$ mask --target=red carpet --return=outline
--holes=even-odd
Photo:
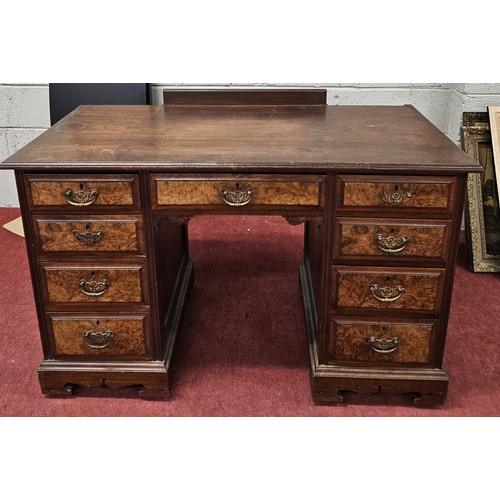
[[[302,251],[302,226],[290,226],[283,219],[274,217],[195,217],[190,223],[190,247],[195,266],[196,285],[185,312],[181,333],[179,362],[171,400],[164,402],[140,400],[133,389],[78,389],[76,397],[68,399],[47,399],[40,392],[36,371],[42,355],[27,262],[24,239],[0,228],[0,359],[1,367],[0,415],[6,416],[500,416],[500,274],[476,274],[469,272],[466,264],[465,245],[461,245],[452,303],[444,367],[450,379],[448,398],[444,406],[434,409],[416,409],[405,396],[365,396],[350,394],[346,397],[347,404],[339,406],[315,406],[310,398],[308,357],[302,308],[298,285],[298,268]],[[0,209],[0,225],[18,216],[18,209]]]

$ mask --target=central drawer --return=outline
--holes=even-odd
[[[153,203],[155,207],[178,206],[191,206],[199,208],[222,207],[264,206],[303,207],[321,208],[324,204],[324,191],[325,177],[313,175],[258,175],[254,174],[244,175],[174,175],[161,174],[152,176],[151,184]]]

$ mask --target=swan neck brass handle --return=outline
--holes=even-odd
[[[88,229],[84,232],[75,229],[72,232],[75,238],[79,241],[85,246],[92,246],[96,244],[104,238],[104,232],[99,230],[100,231],[93,232]]]
[[[405,249],[410,241],[409,237],[405,235],[398,237],[392,235],[384,236],[379,233],[375,235],[375,242],[380,250],[386,253],[396,253],[400,252]]]
[[[85,344],[89,347],[93,349],[102,349],[106,347],[110,344],[114,337],[114,333],[110,330],[104,332],[94,331],[88,331],[82,333]]]
[[[88,281],[82,278],[78,282],[78,284],[80,291],[89,296],[100,296],[104,294],[110,285],[110,281],[106,278],[100,281],[92,280]]]
[[[393,337],[389,339],[385,339],[383,338],[379,339],[373,336],[368,339],[368,343],[372,349],[374,351],[378,353],[387,354],[394,352],[398,348],[399,342],[398,337]]]
[[[227,205],[235,207],[244,206],[250,203],[252,199],[253,190],[250,188],[243,190],[241,189],[239,184],[236,185],[234,190],[222,189],[220,193],[224,201]]]
[[[385,191],[385,189],[382,189],[379,196],[382,202],[389,205],[394,206],[399,206],[405,203],[408,199],[412,198],[413,195],[411,191],[405,191],[407,192],[395,190],[391,192]]]
[[[370,288],[371,293],[378,301],[386,303],[387,302],[393,302],[399,299],[403,293],[405,289],[402,285],[399,284],[394,287],[385,286],[381,286],[377,284],[373,284]]]
[[[98,189],[92,189],[87,192],[82,189],[82,190],[75,192],[70,188],[69,188],[62,193],[65,198],[66,202],[71,205],[81,207],[89,206],[95,202],[99,194]]]

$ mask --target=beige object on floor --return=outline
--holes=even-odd
[[[19,217],[3,225],[4,228],[22,237],[24,237],[24,231],[22,223],[22,219],[23,218]]]
[[[500,106],[488,106],[488,110],[489,114],[491,135],[494,163],[495,168],[497,189],[497,193],[500,193]]]

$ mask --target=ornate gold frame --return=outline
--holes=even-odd
[[[500,255],[488,253],[486,242],[486,234],[485,219],[483,207],[483,184],[484,174],[468,174],[467,187],[466,214],[466,228],[470,258],[470,267],[475,272],[500,272]],[[464,116],[464,125],[462,129],[462,149],[484,167],[485,159],[480,156],[480,144],[493,155],[490,129],[486,113],[475,113],[474,119],[479,115],[484,115],[483,120],[468,120]],[[498,195],[494,201],[498,207]]]

